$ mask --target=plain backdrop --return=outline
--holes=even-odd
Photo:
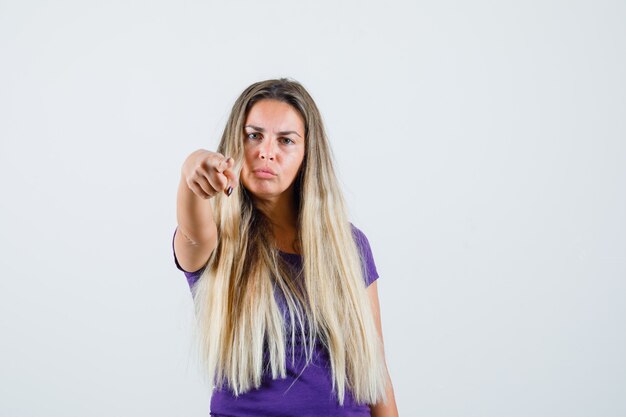
[[[216,148],[233,101],[248,84],[268,78],[292,77],[311,92],[324,117],[353,223],[368,235],[380,276],[379,287],[387,358],[401,416],[626,416],[626,4],[622,1],[320,1],[0,1],[0,416],[207,416],[210,396],[191,353],[192,300],[184,276],[174,266],[171,241],[176,224],[175,201],[182,162],[192,150]]]

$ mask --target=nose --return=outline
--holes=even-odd
[[[275,157],[273,147],[273,140],[268,140],[266,145],[260,148],[259,157],[264,160],[269,159],[269,160],[273,161]]]

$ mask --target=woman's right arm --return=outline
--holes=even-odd
[[[225,192],[228,196],[238,184],[237,176],[231,170],[235,161],[220,154],[201,149],[194,152],[187,157],[182,167],[177,196],[177,218],[178,226],[174,241],[176,256],[181,267],[187,271],[196,271],[204,267],[217,244],[217,229],[214,221],[210,199],[219,192]]]

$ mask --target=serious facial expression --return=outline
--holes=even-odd
[[[270,99],[263,99],[254,104],[248,113],[244,126],[244,161],[241,173],[241,180],[246,189],[257,198],[270,200],[282,196],[286,191],[291,198],[293,190],[293,184],[304,159],[305,145],[304,120],[298,111],[289,104],[284,102]]]

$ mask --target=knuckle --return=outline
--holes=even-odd
[[[192,172],[192,175],[196,178],[202,176],[204,170],[202,166],[203,165],[198,165],[200,166],[196,166]]]
[[[209,161],[210,165],[214,166],[218,166],[223,160],[224,159],[223,155],[219,154],[215,154],[208,158],[207,157],[207,161]]]

